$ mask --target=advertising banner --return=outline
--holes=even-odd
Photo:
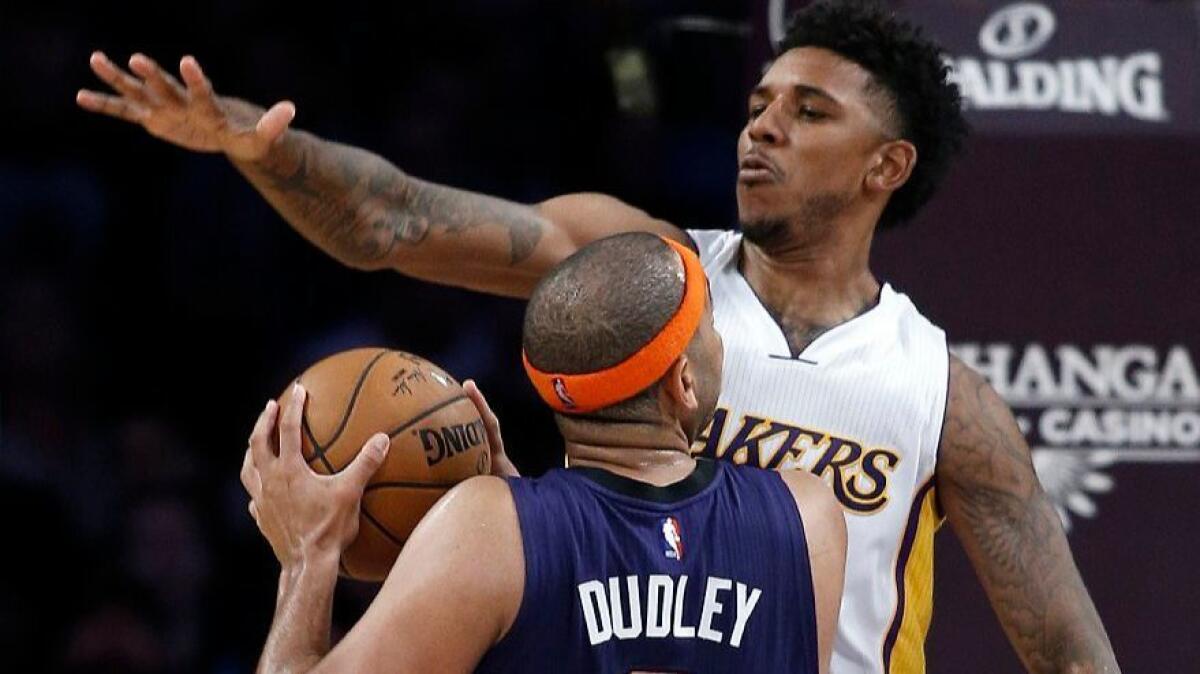
[[[1183,2],[1125,2],[1092,0],[1069,2],[964,2],[956,0],[912,0],[894,4],[902,14],[914,20],[946,48],[954,79],[960,85],[969,118],[981,133],[1060,134],[1177,134],[1200,132],[1200,102],[1197,95],[1200,79],[1200,35],[1196,3]],[[774,42],[782,37],[788,10],[803,3],[769,0],[766,5],[764,33]]]

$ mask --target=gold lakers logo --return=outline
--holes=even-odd
[[[891,449],[867,448],[855,441],[777,421],[751,415],[744,415],[735,430],[729,423],[729,410],[718,407],[709,425],[693,445],[693,453],[711,458],[727,460],[738,465],[751,465],[766,469],[807,469],[830,484],[836,497],[849,512],[868,515],[881,509],[888,503],[888,480],[900,460],[899,454]]]

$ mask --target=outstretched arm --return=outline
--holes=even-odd
[[[688,241],[680,230],[614,198],[596,194],[570,194],[531,206],[435,184],[409,176],[376,154],[288,128],[295,114],[295,105],[284,101],[266,110],[234,98],[218,96],[194,57],[184,57],[179,65],[182,83],[143,54],[130,58],[131,75],[97,52],[91,59],[92,68],[118,95],[82,90],[76,100],[85,109],[139,124],[154,136],[195,151],[225,153],[254,186],[301,235],[346,265],[369,270],[390,268],[421,279],[510,296],[527,296],[540,277],[558,262],[592,240],[624,231],[648,231]]]
[[[1119,671],[1108,637],[1075,565],[1059,517],[1035,476],[1028,448],[1008,408],[986,381],[957,358],[951,358],[949,401],[937,467],[938,492],[948,519],[963,545],[1009,639],[1028,671],[1040,673],[1107,673]]]

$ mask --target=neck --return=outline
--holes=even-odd
[[[739,269],[767,309],[783,327],[796,351],[822,331],[857,316],[877,301],[880,285],[869,269],[869,259],[874,227],[850,221],[831,223],[823,227],[789,227],[787,233],[776,240],[758,243],[743,240]]]
[[[690,444],[679,426],[672,428],[662,423],[640,422],[612,422],[594,423],[560,415],[557,421],[564,438],[567,458],[569,466],[584,466],[600,468],[625,477],[657,486],[665,486],[686,478],[695,468],[695,460],[690,454]]]

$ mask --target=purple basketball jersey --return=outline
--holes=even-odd
[[[511,630],[482,660],[478,672],[794,672],[818,674],[815,608],[805,535],[793,497],[777,473],[699,459],[697,468],[688,478],[667,487],[655,487],[593,468],[558,469],[540,478],[510,480],[522,534],[526,574],[523,602]]]

